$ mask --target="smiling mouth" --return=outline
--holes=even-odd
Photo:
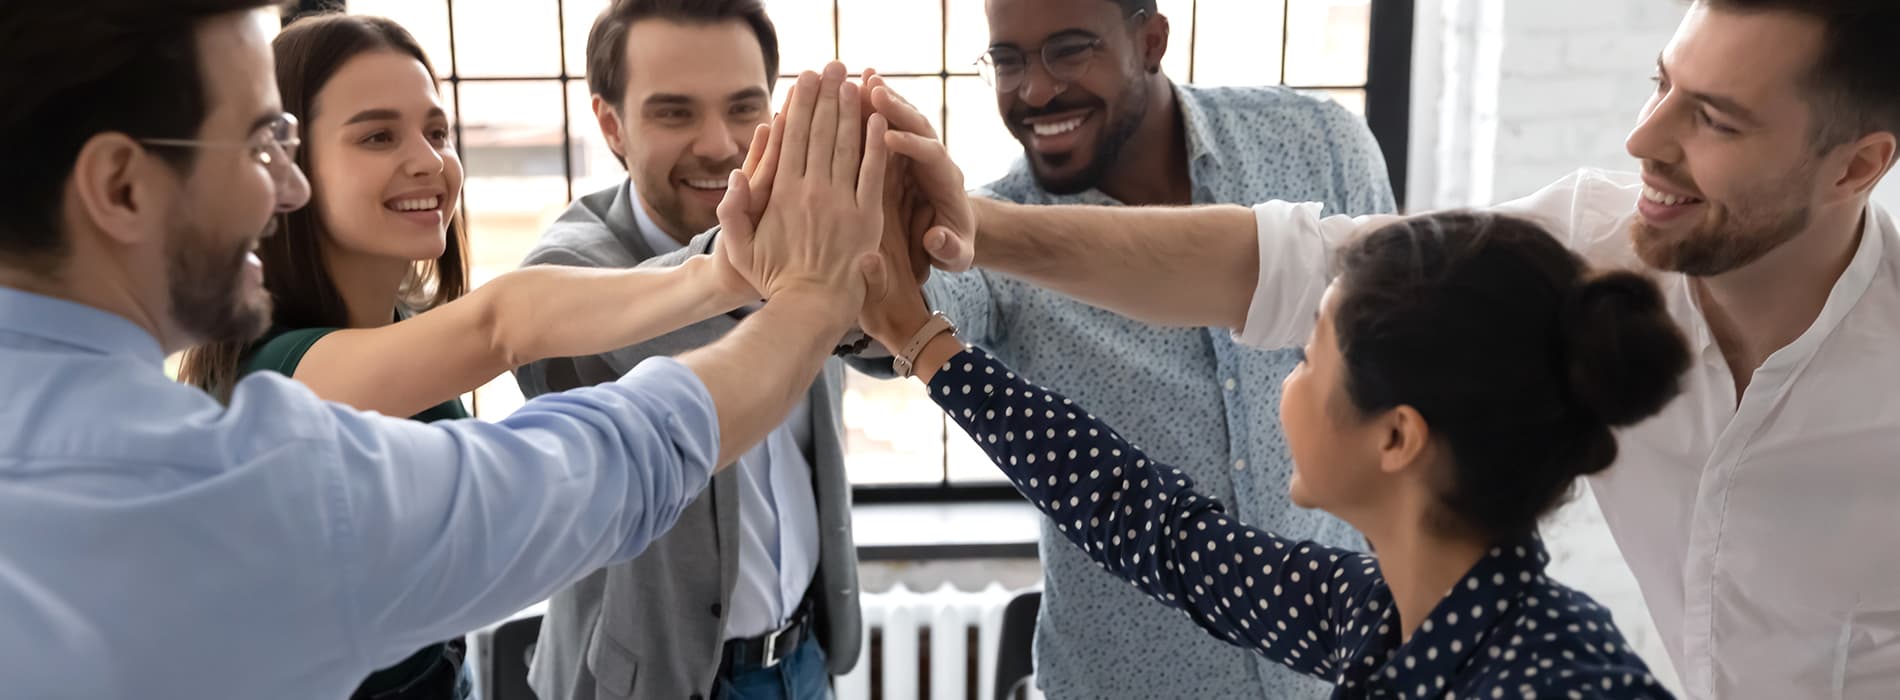
[[[399,212],[417,212],[438,210],[441,205],[442,198],[438,196],[427,197],[398,200],[386,203],[386,208]]]
[[[1028,124],[1033,134],[1040,136],[1055,136],[1071,132],[1080,127],[1087,119],[1087,114],[1058,122]]]
[[[1651,187],[1645,186],[1642,190],[1641,196],[1648,201],[1666,206],[1683,206],[1700,203],[1705,201],[1697,198],[1667,194]]]
[[[724,179],[710,178],[688,178],[680,180],[687,188],[700,191],[724,191],[727,187],[728,182]]]

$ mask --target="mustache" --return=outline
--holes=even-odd
[[[1702,194],[1699,188],[1695,186],[1690,178],[1683,177],[1667,168],[1645,162],[1642,168],[1643,174],[1662,181],[1683,191],[1693,193],[1696,197],[1701,198]]]
[[[696,177],[695,172],[709,178],[725,179],[732,171],[743,168],[744,162],[742,157],[715,161],[700,160],[693,163],[690,167],[676,168],[674,172],[682,174],[686,177]]]
[[[1041,107],[1032,107],[1019,103],[1011,108],[1008,116],[1012,126],[1018,125],[1024,120],[1037,117],[1094,108],[1099,109],[1105,107],[1105,103],[1099,98],[1057,99]]]

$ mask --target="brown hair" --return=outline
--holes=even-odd
[[[433,75],[435,71],[422,48],[406,30],[391,20],[379,17],[337,14],[307,16],[288,25],[273,42],[278,83],[284,108],[306,124],[313,123],[311,108],[318,93],[350,59],[369,51],[392,50],[414,57]],[[273,303],[272,328],[347,327],[349,313],[324,263],[322,242],[329,234],[315,206],[279,215],[279,234],[263,239],[258,255],[263,263],[265,284]],[[437,259],[415,265],[400,287],[400,303],[413,310],[425,310],[455,300],[467,292],[469,283],[466,235],[457,216],[450,219],[446,249]],[[181,362],[179,378],[224,398],[235,384],[249,343],[224,341],[190,349]],[[312,173],[313,149],[305,148],[297,151],[297,166]]]
[[[759,41],[762,51],[768,89],[775,85],[779,68],[779,50],[776,30],[760,0],[614,0],[598,16],[590,32],[586,50],[587,80],[590,91],[617,108],[624,97],[627,81],[626,48],[630,26],[643,19],[662,19],[684,23],[715,23],[735,20],[745,22]]]
[[[1819,56],[1807,75],[1815,123],[1811,138],[1820,149],[1828,149],[1878,131],[1900,135],[1900,53],[1900,44],[1891,34],[1900,26],[1900,3],[1893,0],[1699,0],[1713,9],[1737,13],[1786,12],[1819,21],[1825,29]]]
[[[281,4],[273,0],[55,0],[12,2],[0,18],[0,94],[0,206],[0,260],[44,270],[53,267],[68,251],[60,217],[63,189],[82,145],[100,133],[116,132],[137,138],[196,138],[208,108],[195,31],[208,18]],[[194,150],[166,148],[154,152],[182,173],[192,165]]]

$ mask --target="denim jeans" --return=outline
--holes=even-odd
[[[832,697],[826,655],[816,639],[807,639],[794,653],[772,668],[722,668],[720,676],[715,684],[715,700],[828,700]]]

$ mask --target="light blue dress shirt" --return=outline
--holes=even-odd
[[[1291,466],[1277,414],[1281,380],[1297,364],[1292,352],[1265,352],[1236,345],[1228,329],[1180,329],[1149,326],[1008,277],[980,271],[956,275],[934,275],[926,288],[931,303],[959,324],[967,341],[986,348],[1025,375],[1065,390],[1162,462],[1181,466],[1205,492],[1231,505],[1234,516],[1257,527],[1336,546],[1361,544],[1349,526],[1320,512],[1295,508],[1285,495]],[[1154,605],[1142,592],[1106,573],[1045,522],[1042,537],[1045,588],[1035,644],[1039,685],[1050,698],[1317,698],[1328,694],[1325,685],[1213,638],[1177,611]],[[1329,211],[1357,214],[1389,212],[1395,208],[1382,156],[1363,119],[1335,103],[1278,87],[1212,88],[1178,85],[1175,92],[1184,118],[1194,203],[1250,204],[1275,199],[1324,202]],[[1029,204],[1120,204],[1097,190],[1061,197],[1042,190],[1020,158],[1011,172],[978,193]]]
[[[538,398],[501,422],[461,421],[426,424],[361,412],[321,401],[302,385],[270,372],[247,377],[236,388],[228,409],[201,391],[166,379],[160,346],[141,327],[96,308],[0,287],[0,543],[0,695],[11,698],[344,698],[369,671],[391,664],[421,646],[497,621],[601,566],[634,557],[668,528],[708,482],[718,454],[718,425],[710,395],[690,370],[670,359],[652,359],[616,383]]]
[[[821,544],[812,469],[799,430],[809,434],[811,419],[808,402],[800,401],[789,416],[733,466],[739,487],[738,567],[725,628],[726,639],[751,638],[782,627],[796,610],[816,574]],[[652,219],[635,194],[633,211],[643,238],[659,256],[678,250],[685,246],[665,233]]]

